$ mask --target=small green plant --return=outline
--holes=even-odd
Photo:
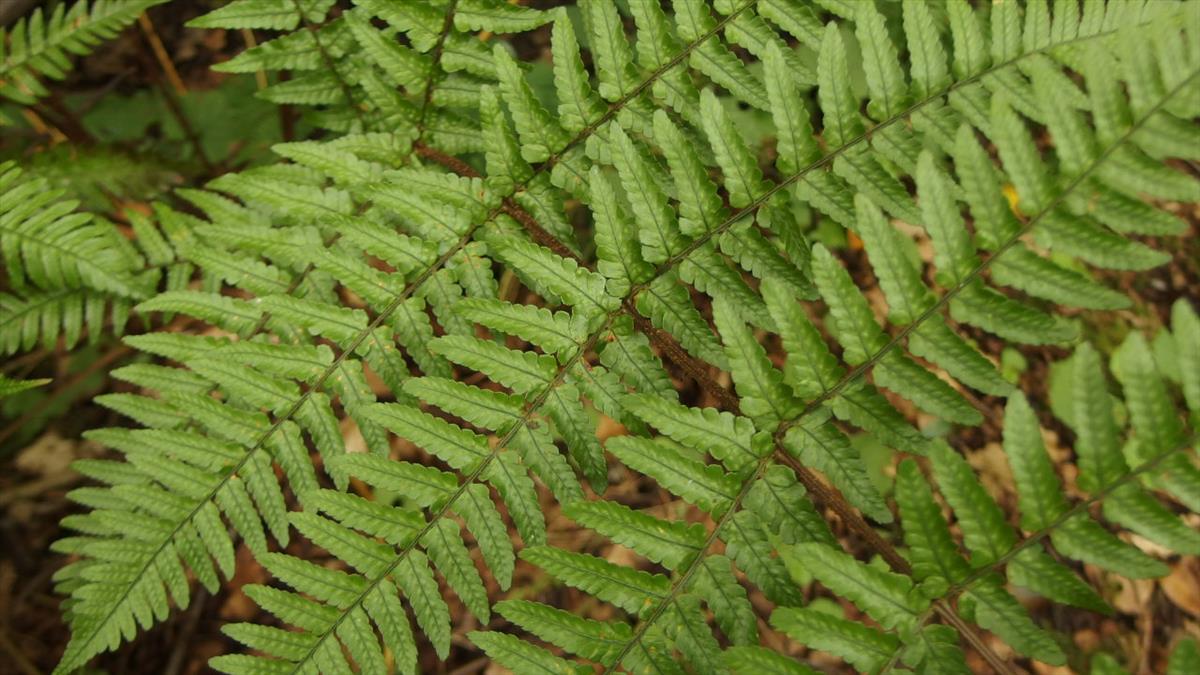
[[[98,44],[114,36],[146,10],[168,0],[94,0],[90,3],[82,0],[72,4],[69,11],[64,3],[56,4],[48,13],[38,6],[28,18],[19,19],[11,29],[0,29],[0,98],[29,105],[49,93],[41,78],[56,80],[64,78],[71,68],[70,56],[88,53]],[[13,121],[0,115],[0,126]]]
[[[66,200],[42,178],[25,174],[13,161],[0,163],[0,196],[5,206],[0,218],[0,247],[6,272],[0,292],[0,310],[5,318],[0,328],[0,355],[7,356],[30,349],[37,344],[53,344],[62,335],[68,349],[86,333],[94,342],[108,320],[119,335],[133,301],[148,296],[156,286],[135,281],[132,274],[143,266],[137,255],[112,228],[87,214],[73,213],[78,202]],[[98,43],[115,35],[147,8],[165,0],[99,0],[91,5],[78,1],[69,10],[61,3],[47,13],[37,7],[28,18],[19,19],[11,29],[0,29],[0,99],[30,105],[48,93],[41,78],[62,79],[70,69],[70,54],[86,54]],[[8,395],[30,387],[7,385],[4,390]],[[0,111],[0,127],[14,122]]]
[[[475,617],[470,643],[515,672],[810,673],[801,660],[761,645],[764,628],[865,671],[968,672],[964,646],[1002,673],[1012,670],[979,633],[987,630],[1022,657],[1060,666],[1069,658],[1062,638],[1032,618],[1010,589],[1018,586],[1059,605],[1109,613],[1106,594],[1077,573],[1082,563],[1128,579],[1166,575],[1159,551],[1200,554],[1200,536],[1177,512],[1200,510],[1194,424],[1200,405],[1200,321],[1185,299],[1174,304],[1169,335],[1178,375],[1164,380],[1146,336],[1133,329],[1110,358],[1091,345],[1081,316],[1131,307],[1107,271],[1149,270],[1171,260],[1155,246],[1188,229],[1166,204],[1200,201],[1200,184],[1172,161],[1200,159],[1200,12],[1179,2],[766,0],[582,0],[575,6],[540,11],[499,0],[236,0],[192,22],[194,27],[275,30],[279,35],[218,66],[225,72],[289,71],[258,95],[299,108],[324,137],[274,146],[280,162],[222,176],[134,222],[136,247],[44,196],[0,222],[10,279],[30,279],[28,294],[78,292],[144,315],[188,316],[194,327],[141,333],[124,341],[152,358],[111,372],[132,388],[96,400],[139,424],[87,433],[124,459],[78,461],[78,470],[104,485],[71,492],[87,510],[62,522],[78,533],[55,544],[72,559],[56,576],[72,636],[58,670],[67,674],[189,605],[196,585],[214,592],[232,581],[242,544],[273,579],[241,589],[274,619],[223,627],[248,649],[209,662],[225,673],[416,673],[422,649],[448,657],[457,606]],[[1073,394],[1066,423],[1071,480],[1043,446],[1044,403],[1003,375],[977,338],[986,333],[1003,344],[1068,347]],[[1018,500],[1014,511],[985,490],[957,438],[934,430],[985,425],[999,429]],[[608,608],[593,619],[510,591],[517,564],[526,564]],[[671,517],[634,509],[604,493],[617,463],[679,498]],[[635,565],[601,558],[546,530],[546,507],[637,554]],[[79,333],[76,311],[15,328],[0,344],[26,348],[38,334]],[[551,63],[524,63],[497,34],[548,31]],[[883,491],[854,441],[864,435],[901,458]],[[814,586],[860,610],[839,616],[806,602]],[[56,240],[65,251],[103,241],[107,256],[44,257]],[[1195,645],[1182,640],[1170,667],[1184,673],[1197,661]],[[619,421],[625,432],[599,441],[597,414]],[[298,536],[325,552],[317,559],[288,553]],[[342,427],[360,431],[366,451],[347,452]],[[866,260],[843,255],[844,232],[861,241]],[[393,434],[426,451],[395,458]],[[767,128],[765,147],[745,137],[749,128]],[[29,192],[11,166],[1,179]],[[751,603],[748,588],[765,596],[770,612]],[[1135,547],[1126,532],[1162,547]]]

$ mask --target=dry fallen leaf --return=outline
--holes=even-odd
[[[1101,646],[1101,636],[1097,630],[1089,627],[1076,631],[1073,637],[1074,644],[1084,653],[1090,653],[1096,651]]]
[[[1031,661],[1034,672],[1040,675],[1074,675],[1076,671],[1067,666],[1054,666],[1038,661]]]
[[[979,474],[981,481],[990,494],[1001,503],[1005,503],[1004,495],[1014,483],[1008,459],[1000,443],[988,443],[984,448],[967,455],[968,462]]]
[[[351,417],[347,416],[340,424],[341,430],[346,451],[347,454],[362,453],[369,453],[370,451],[362,434],[357,424]]]
[[[1196,617],[1200,617],[1200,558],[1192,557],[1187,557],[1175,565],[1169,575],[1161,581],[1162,589],[1171,602],[1184,611]]]
[[[1156,580],[1152,579],[1121,579],[1121,588],[1112,599],[1111,604],[1120,612],[1132,615],[1138,615],[1144,612],[1145,606],[1152,594]]]
[[[220,608],[219,615],[224,621],[247,621],[258,614],[258,606],[241,590],[250,584],[267,582],[267,572],[255,559],[247,547],[239,547],[237,554],[237,562],[231,591],[225,599]]]
[[[20,453],[14,461],[15,466],[21,471],[42,476],[60,473],[68,469],[70,463],[77,458],[78,441],[63,439],[55,430],[49,430],[24,449]]]
[[[605,441],[610,437],[626,435],[628,431],[622,424],[606,416],[601,415],[597,426],[596,435],[601,442]]]

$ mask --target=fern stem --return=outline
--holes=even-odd
[[[509,197],[502,198],[501,211],[520,223],[535,242],[549,249],[558,256],[571,259],[581,265],[588,265],[585,261],[554,236],[540,226],[536,219]],[[460,176],[472,178],[482,178],[482,175],[469,165],[456,157],[444,153],[417,140],[412,147],[418,155],[432,160]],[[494,214],[484,220],[490,223]]]
[[[356,119],[366,128],[361,108],[355,103],[350,86],[337,70],[335,62],[322,42],[317,27],[309,21],[299,0],[291,0],[299,18],[310,35],[324,65],[337,82],[347,106],[354,112]]]
[[[726,388],[717,383],[708,371],[707,363],[690,355],[669,332],[659,329],[637,311],[632,299],[627,299],[622,303],[626,313],[632,317],[635,328],[646,336],[662,353],[668,359],[693,379],[704,393],[716,401],[721,408],[736,414],[740,414],[740,404],[738,398]]]
[[[671,361],[687,374],[693,378],[702,391],[718,402],[723,409],[737,413],[740,409],[738,399],[727,389],[719,385],[707,371],[707,364],[689,354],[668,332],[660,330],[638,312],[631,297],[623,302],[624,312],[632,318],[635,327]],[[548,248],[561,257],[572,259],[581,266],[594,271],[594,267],[575,253],[540,225],[532,215],[509,198],[502,201],[504,211],[522,225],[534,241]],[[418,141],[414,146],[414,151],[421,156],[429,158],[462,176],[475,178],[481,176],[474,169],[455,157],[447,155]]]
[[[423,93],[423,97],[416,124],[418,134],[416,142],[419,143],[423,138],[426,131],[425,122],[430,104],[432,100],[433,89],[444,50],[445,43],[453,27],[453,19],[458,0],[450,0],[444,15],[442,27],[432,50],[432,63]]]

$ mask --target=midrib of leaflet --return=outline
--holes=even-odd
[[[416,125],[418,130],[417,143],[421,142],[426,131],[425,124],[426,117],[432,100],[434,85],[434,78],[437,76],[446,41],[453,27],[453,20],[458,0],[449,0],[443,19],[443,25],[432,50],[432,65],[422,94],[423,98]]]

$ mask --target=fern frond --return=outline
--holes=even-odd
[[[9,283],[16,291],[34,287],[44,290],[89,288],[122,296],[136,298],[145,294],[144,284],[139,283],[131,271],[142,266],[140,258],[121,241],[115,229],[93,219],[90,214],[74,212],[77,202],[61,199],[64,191],[51,189],[45,181],[35,177],[22,178],[23,171],[11,161],[0,165],[0,192],[7,207],[0,219],[0,251],[4,256]]]
[[[123,29],[134,22],[141,13],[166,0],[94,0],[89,4],[87,0],[78,0],[68,9],[65,4],[58,5],[46,14],[39,6],[27,17],[21,18],[10,28],[0,31],[0,96],[23,105],[32,104],[49,93],[38,77],[62,80],[72,67],[71,55],[88,55],[100,42],[114,37]]]
[[[963,388],[1004,396],[1014,391],[957,325],[962,322],[1009,340],[1053,344],[1073,341],[1078,328],[1044,301],[1114,307],[1121,301],[1079,269],[1157,265],[1164,258],[1109,225],[1115,214],[1157,210],[1134,193],[1161,177],[1159,194],[1190,195],[1191,180],[1156,160],[1142,139],[1196,74],[1171,74],[1172,85],[1121,93],[1104,134],[1047,110],[1036,94],[1060,86],[1072,110],[1095,109],[1087,67],[1074,68],[1091,43],[1128,58],[1117,9],[1085,18],[1036,6],[1023,22],[1009,2],[982,14],[960,1],[930,12],[905,7],[897,25],[871,7],[826,0],[832,20],[794,2],[698,2],[629,2],[631,37],[617,3],[595,0],[584,7],[579,35],[571,17],[489,2],[360,3],[322,25],[328,5],[294,6],[288,19],[324,48],[333,66],[263,52],[244,61],[311,70],[267,96],[320,103],[333,130],[389,129],[386,144],[378,132],[279,147],[290,163],[223,177],[209,186],[242,201],[200,196],[210,222],[161,211],[176,253],[204,269],[201,290],[176,291],[142,303],[143,311],[182,312],[239,337],[217,341],[142,340],[149,352],[180,359],[189,373],[125,372],[139,386],[168,386],[159,398],[121,394],[104,402],[161,431],[219,441],[209,481],[196,486],[199,456],[148,436],[123,469],[88,467],[115,485],[105,495],[144,485],[177,506],[111,578],[63,577],[81,612],[67,669],[152,623],[188,598],[187,569],[206,584],[228,560],[226,520],[289,591],[254,589],[255,600],[295,632],[242,625],[229,633],[264,656],[222,656],[213,665],[229,672],[379,670],[389,649],[401,670],[415,670],[418,633],[446,656],[452,622],[440,580],[483,622],[493,608],[552,645],[613,670],[725,672],[730,666],[709,617],[728,643],[752,653],[758,630],[738,572],[776,604],[780,630],[868,669],[900,662],[922,671],[965,666],[955,636],[973,620],[1024,654],[1059,663],[1063,654],[1004,588],[1007,581],[1092,610],[1105,608],[1094,592],[1033,544],[1048,536],[1062,555],[1141,575],[1162,567],[1060,500],[1029,410],[1013,395],[1008,433],[1027,538],[1023,540],[957,453],[922,436],[885,388],[953,425],[982,420]],[[826,505],[872,542],[883,541],[857,512],[884,524],[894,517],[855,443],[858,438],[929,457],[971,557],[964,560],[913,465],[902,464],[898,497],[912,568],[892,550],[890,573],[841,553],[822,516]],[[1179,520],[1134,482],[1113,421],[1079,433],[1080,484],[1118,525],[1191,550]],[[506,512],[520,537],[521,558],[637,620],[594,623],[531,603],[490,605],[486,578],[508,587],[516,549],[500,513]],[[1162,385],[1132,371],[1150,357],[1135,342],[1123,350],[1117,371],[1135,413],[1132,451],[1156,456],[1180,437],[1164,422]],[[671,572],[670,577],[561,547],[546,528],[542,501],[553,499],[571,519]],[[810,246],[798,202],[860,234],[888,311],[828,246]],[[529,29],[552,17],[553,96],[505,45],[484,46],[470,31]],[[597,496],[609,479],[605,452],[679,498],[678,511],[652,515]],[[507,633],[471,633],[491,658],[514,668],[569,673],[580,665]],[[880,630],[806,609],[795,574],[806,573],[874,619]],[[741,133],[742,106],[769,114],[779,137],[777,166],[767,172]],[[347,566],[336,572],[286,554],[269,553],[261,521],[280,542],[296,530]],[[78,541],[82,567],[106,565],[125,537],[110,531]],[[683,406],[676,373],[692,376],[726,411]],[[407,440],[453,472],[392,458],[389,432]],[[923,227],[934,244],[930,261],[919,258],[892,218]],[[339,491],[356,477],[370,498],[317,488],[310,443]],[[597,440],[589,406],[623,424],[628,433]],[[359,429],[370,453],[346,453],[338,417]],[[279,463],[300,509],[286,514],[271,463]],[[791,67],[803,61],[784,33],[816,52],[815,73]],[[814,129],[800,94],[815,83],[821,129]],[[787,361],[772,363],[759,330],[780,337]],[[712,391],[710,364],[730,373],[734,391]],[[850,73],[852,61],[866,69],[866,114]],[[1029,121],[1049,128],[1051,146],[1034,143]],[[279,55],[299,48],[298,33],[276,39]],[[576,218],[588,220],[593,242],[574,240]],[[1151,9],[1162,25],[1178,31],[1178,14]],[[1085,406],[1106,414],[1102,385]],[[517,282],[538,297],[514,304]],[[480,545],[480,562],[466,553],[466,535]],[[893,36],[902,36],[910,59],[902,64]],[[765,61],[749,68],[732,47]],[[1015,185],[1015,212],[999,185]],[[936,614],[956,628],[925,625]],[[981,140],[999,147],[998,166]],[[1128,31],[1153,34],[1131,18]]]

